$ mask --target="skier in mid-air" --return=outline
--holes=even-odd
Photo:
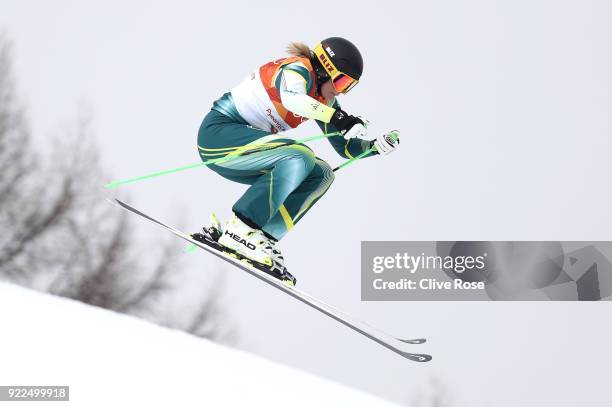
[[[283,257],[275,245],[329,189],[334,177],[334,170],[299,141],[289,139],[276,134],[297,126],[309,118],[315,119],[336,151],[348,160],[340,168],[362,157],[378,154],[385,155],[395,150],[399,143],[399,134],[396,129],[370,141],[362,139],[366,134],[367,120],[347,114],[340,107],[335,97],[352,89],[360,78],[363,70],[363,59],[356,47],[345,39],[334,37],[321,41],[312,51],[302,43],[291,43],[288,49],[292,56],[265,64],[239,85],[214,102],[199,131],[198,146],[203,163],[107,184],[108,188],[189,168],[208,166],[227,179],[251,185],[233,207],[234,216],[223,226],[213,214],[211,226],[202,228],[201,233],[187,234],[149,215],[118,199],[113,200],[122,208],[164,229],[202,249],[227,261],[243,271],[296,299],[369,339],[411,361],[429,362],[432,355],[409,351],[406,346],[426,343],[426,338],[399,338],[376,329],[305,292],[294,288],[297,280],[285,269]]]
[[[325,133],[340,132],[327,138],[333,147],[343,158],[350,159],[373,148],[371,155],[390,153],[399,145],[398,132],[384,134],[373,140],[366,140],[368,121],[364,118],[351,115],[342,110],[335,96],[345,94],[357,84],[363,72],[363,61],[359,50],[348,40],[336,36],[322,41],[312,49],[301,43],[291,43],[287,49],[291,56],[267,63],[251,74],[240,84],[214,102],[211,110],[204,119],[198,132],[198,149],[203,162],[231,156],[228,160],[208,165],[213,170],[228,180],[251,185],[232,207],[234,215],[224,226],[212,215],[212,225],[193,235],[196,240],[215,242],[225,251],[284,281],[295,283],[295,279],[287,271],[282,254],[276,244],[328,190],[334,178],[334,174],[329,164],[317,157],[314,152],[303,144],[277,134],[296,127],[308,119],[313,119]]]

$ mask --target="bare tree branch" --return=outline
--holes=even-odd
[[[202,304],[182,315],[162,315],[166,310],[157,306],[163,295],[181,294],[182,286],[170,284],[170,276],[178,267],[178,251],[173,241],[160,244],[159,258],[152,260],[140,254],[130,217],[107,204],[100,192],[103,176],[98,151],[92,137],[91,114],[79,114],[74,124],[62,130],[49,144],[53,147],[42,152],[34,148],[24,110],[17,102],[11,70],[11,46],[0,34],[0,231],[0,277],[31,287],[41,289],[90,304],[130,314],[148,314],[149,319],[168,321],[168,325],[181,326],[189,319],[188,330],[194,334],[220,340],[231,337],[221,328],[226,325],[219,302],[219,287],[207,293]]]
[[[171,244],[166,244],[162,249],[161,257],[158,262],[151,277],[137,291],[137,292],[124,301],[116,310],[126,312],[137,310],[145,306],[148,301],[159,296],[164,291],[169,287],[165,277],[171,272],[176,261],[178,250]]]
[[[23,229],[14,237],[11,245],[0,252],[0,268],[12,260],[24,250],[25,246],[33,241],[46,231],[54,226],[61,220],[63,215],[69,210],[73,200],[73,196],[70,185],[70,179],[65,179],[62,185],[62,188],[57,199],[48,213],[43,215],[39,213],[31,213],[25,220],[22,225]]]
[[[193,315],[191,320],[185,329],[188,332],[198,336],[225,343],[234,343],[237,339],[236,333],[227,322],[227,314],[220,308],[221,300],[221,296],[225,285],[224,280],[221,276],[224,274],[219,274],[213,287],[203,294],[203,300],[199,307],[199,311]]]

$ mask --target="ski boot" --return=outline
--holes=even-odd
[[[214,247],[218,249],[222,248],[218,241],[222,234],[222,228],[220,222],[213,212],[210,217],[211,226],[207,227],[203,227],[201,232],[192,234],[191,236],[193,239]]]
[[[202,232],[191,235],[194,239],[213,247],[249,264],[255,268],[280,280],[290,286],[295,286],[296,280],[287,270],[284,264],[284,259],[281,253],[275,246],[276,242],[265,236],[261,230],[251,228],[234,215],[223,228],[216,216],[211,214],[211,226],[203,228]]]

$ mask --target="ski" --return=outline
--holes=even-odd
[[[235,258],[224,252],[217,250],[166,224],[161,222],[125,203],[115,198],[114,203],[127,210],[171,232],[177,236],[206,251],[230,263],[275,288],[287,294],[357,332],[371,340],[411,361],[420,362],[427,362],[433,358],[429,355],[409,352],[403,349],[405,344],[421,344],[425,342],[424,338],[410,339],[402,339],[389,335],[363,322],[357,320],[336,308],[294,287],[290,286],[252,266]]]

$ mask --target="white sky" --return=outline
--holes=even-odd
[[[361,48],[366,63],[362,83],[340,101],[348,112],[370,117],[372,135],[398,127],[402,133],[401,150],[384,159],[368,159],[341,172],[329,192],[280,245],[301,288],[397,336],[427,336],[431,344],[414,348],[434,354],[431,365],[411,364],[202,253],[191,258],[193,287],[204,283],[215,269],[227,274],[227,308],[242,337],[240,347],[397,401],[405,401],[434,374],[449,384],[459,406],[595,405],[608,398],[604,378],[609,377],[612,331],[609,327],[610,304],[561,303],[360,303],[359,243],[363,240],[612,240],[609,179],[611,164],[612,58],[610,51],[612,5],[604,1],[502,1],[358,2],[320,5],[269,1],[214,4],[194,1],[153,2],[31,1],[4,0],[0,8],[0,24],[14,41],[16,77],[39,143],[44,145],[62,122],[74,117],[78,104],[86,102],[94,112],[94,125],[105,163],[116,179],[197,162],[196,130],[213,101],[261,64],[283,55],[285,44],[294,39],[312,44],[332,34],[349,38]],[[170,222],[183,221],[192,231],[206,223],[211,210],[224,217],[243,189],[204,169],[125,187],[134,206]],[[318,154],[335,164],[340,160],[326,143],[312,144]],[[306,123],[292,134],[297,137],[318,133],[316,125]]]

